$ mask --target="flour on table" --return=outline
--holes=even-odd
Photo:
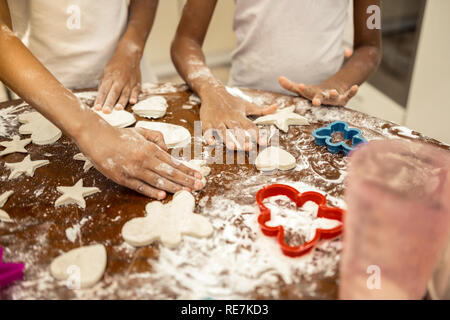
[[[295,106],[291,106],[276,112],[276,113],[260,117],[255,120],[254,119],[254,123],[260,125],[274,125],[284,132],[288,132],[290,125],[308,125],[309,123],[307,119],[295,113]]]
[[[283,170],[288,170],[293,169],[296,165],[296,159],[288,152],[284,150],[277,147],[268,147],[259,153],[255,161],[255,164],[258,170],[265,171],[271,171],[276,169]]]
[[[132,107],[133,112],[142,117],[151,118],[155,119],[163,117],[166,113],[168,106],[167,102],[165,98],[161,96],[153,96],[140,101]]]
[[[197,105],[201,104],[201,100],[199,96],[197,94],[193,93],[194,94],[191,94],[189,98],[188,103],[192,105]]]
[[[31,139],[34,144],[40,145],[44,145],[51,144],[55,142],[61,138],[62,134],[61,130],[54,125],[42,115],[35,111],[19,115],[19,121],[24,124],[19,127],[19,133],[24,135],[31,134]]]
[[[8,179],[10,180],[15,179],[24,174],[30,177],[33,177],[35,170],[40,167],[47,165],[50,162],[47,160],[40,160],[32,161],[30,155],[26,156],[21,162],[13,163],[5,163],[5,166],[11,170],[11,172]]]
[[[143,128],[147,129],[161,132],[163,134],[165,143],[168,148],[181,148],[187,145],[191,142],[191,135],[189,131],[184,127],[172,124],[160,122],[138,121],[135,128]]]
[[[70,280],[67,285],[74,286],[70,289],[76,289],[89,288],[98,282],[103,276],[107,262],[107,255],[105,247],[102,245],[92,245],[74,249],[59,256],[51,263],[50,270],[52,276],[58,280]]]
[[[24,110],[24,109],[27,105],[26,103],[22,103],[20,104],[15,106],[11,106],[6,108],[0,108],[0,137],[10,137],[10,132],[12,132],[14,128],[17,124],[18,122],[18,117],[17,113],[18,113]]]
[[[5,211],[1,209],[1,207],[3,207],[8,200],[10,196],[15,192],[12,191],[7,191],[0,195],[0,218],[0,222],[11,222],[13,221],[10,217]]]
[[[65,186],[57,186],[57,191],[63,194],[55,201],[55,207],[71,204],[75,204],[85,210],[86,204],[84,197],[100,192],[100,189],[96,187],[83,187],[83,179],[80,179],[75,185],[71,187]]]
[[[172,248],[178,246],[182,239],[182,235],[186,235],[200,238],[212,236],[213,231],[213,227],[206,218],[198,214],[193,213],[195,206],[195,198],[188,192],[183,190],[174,194],[172,202],[166,204],[156,201],[147,204],[146,209],[147,216],[142,218],[136,218],[129,221],[123,226],[122,233],[123,238],[128,244],[139,247],[148,245],[157,240],[161,241],[163,245]]]
[[[83,169],[85,173],[86,172],[91,168],[93,167],[93,165],[91,161],[84,155],[82,153],[78,153],[72,158],[75,160],[84,161]]]
[[[127,127],[135,123],[137,121],[136,120],[132,113],[129,112],[125,110],[117,110],[113,109],[111,113],[107,114],[105,113],[101,110],[94,110],[95,114],[96,113],[112,126],[114,127],[123,128]]]
[[[20,153],[28,153],[28,152],[25,148],[25,146],[29,144],[31,141],[31,139],[27,139],[21,140],[19,135],[15,135],[12,139],[11,141],[6,141],[0,142],[0,146],[2,146],[6,148],[0,152],[0,156],[6,155],[17,152]]]

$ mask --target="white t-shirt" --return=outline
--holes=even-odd
[[[120,0],[8,0],[13,23],[13,28],[16,33],[30,50],[62,84],[71,89],[96,87],[100,76],[106,64],[112,55],[118,43],[126,28],[128,16],[128,0]],[[156,79],[144,68],[142,72],[144,81],[150,81]]]
[[[237,46],[233,54],[232,65],[230,77],[230,85],[287,93],[277,82],[278,76],[285,76],[294,81],[309,84],[318,84],[335,73],[341,68],[344,58],[343,37],[347,19],[349,0],[260,0],[256,1],[242,0],[236,0],[236,7],[234,19],[234,29],[237,39]]]

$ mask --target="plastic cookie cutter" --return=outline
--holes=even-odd
[[[0,288],[5,287],[9,284],[15,281],[20,280],[23,278],[23,271],[25,267],[26,266],[22,263],[3,263],[2,261],[3,253],[3,249],[4,248],[0,247]]]
[[[327,146],[329,152],[333,153],[337,153],[341,151],[346,155],[347,155],[354,150],[356,146],[363,143],[367,143],[367,140],[362,137],[362,131],[356,128],[350,128],[346,122],[341,121],[337,121],[332,123],[325,127],[320,128],[313,131],[312,134],[315,139],[315,143],[319,146]],[[343,140],[351,140],[352,146],[348,146],[346,142],[342,141],[333,144],[332,137],[333,133],[338,132],[343,133]]]
[[[287,256],[294,257],[301,256],[311,251],[320,239],[330,239],[339,236],[343,230],[343,225],[342,223],[345,211],[339,208],[331,207],[326,206],[326,197],[318,192],[309,191],[302,193],[290,186],[279,184],[274,184],[263,188],[256,195],[256,200],[260,210],[260,214],[258,217],[258,222],[263,233],[267,236],[276,237],[283,253]],[[283,226],[278,226],[272,227],[265,224],[271,220],[271,211],[263,203],[264,199],[280,195],[286,196],[296,203],[297,207],[302,207],[306,202],[311,201],[318,205],[318,210],[317,217],[336,220],[341,222],[340,226],[330,229],[316,229],[313,239],[299,246],[291,246],[287,245],[284,239],[284,230]]]

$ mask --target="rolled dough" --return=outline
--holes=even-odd
[[[291,106],[293,107],[288,107],[277,112],[273,114],[271,114],[257,118],[254,122],[255,124],[264,125],[274,125],[284,132],[288,132],[290,125],[305,125],[309,124],[307,119],[299,115],[294,112],[296,106]]]
[[[136,125],[137,128],[143,128],[147,129],[161,132],[164,136],[164,140],[168,148],[181,148],[187,145],[191,142],[191,135],[189,131],[184,127],[172,124],[160,122],[138,121]]]
[[[57,141],[62,135],[61,130],[54,125],[38,112],[34,111],[35,112],[30,112],[19,115],[19,122],[23,123],[23,125],[19,127],[19,134],[31,134],[31,139],[34,144],[40,145],[44,145],[51,144]]]
[[[265,171],[271,171],[276,169],[283,170],[288,170],[293,169],[296,165],[296,159],[288,152],[277,147],[268,147],[259,153],[255,161],[255,164],[258,170]]]
[[[138,115],[142,117],[151,118],[155,119],[163,117],[166,113],[168,106],[167,102],[165,98],[161,96],[153,96],[139,102],[133,106],[132,110]]]
[[[129,112],[124,110],[113,110],[111,113],[107,114],[100,110],[92,110],[96,113],[112,126],[115,127],[122,128],[127,127],[135,123],[137,121],[136,120],[132,113]]]

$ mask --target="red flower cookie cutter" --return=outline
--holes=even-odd
[[[326,206],[326,197],[318,192],[309,191],[302,193],[294,188],[287,185],[278,184],[274,184],[263,188],[256,193],[256,198],[260,211],[258,218],[258,222],[263,233],[267,236],[273,237],[276,236],[282,251],[285,255],[292,257],[302,256],[312,250],[316,244],[321,239],[330,239],[339,236],[343,230],[343,225],[342,223],[345,211],[339,208],[331,207]],[[279,226],[271,227],[266,225],[266,222],[271,220],[271,211],[262,203],[265,198],[282,195],[289,197],[299,208],[308,201],[312,201],[318,205],[318,210],[317,217],[337,220],[341,222],[340,226],[330,229],[317,229],[312,240],[299,246],[290,246],[285,243],[284,238],[284,230],[283,226]]]

